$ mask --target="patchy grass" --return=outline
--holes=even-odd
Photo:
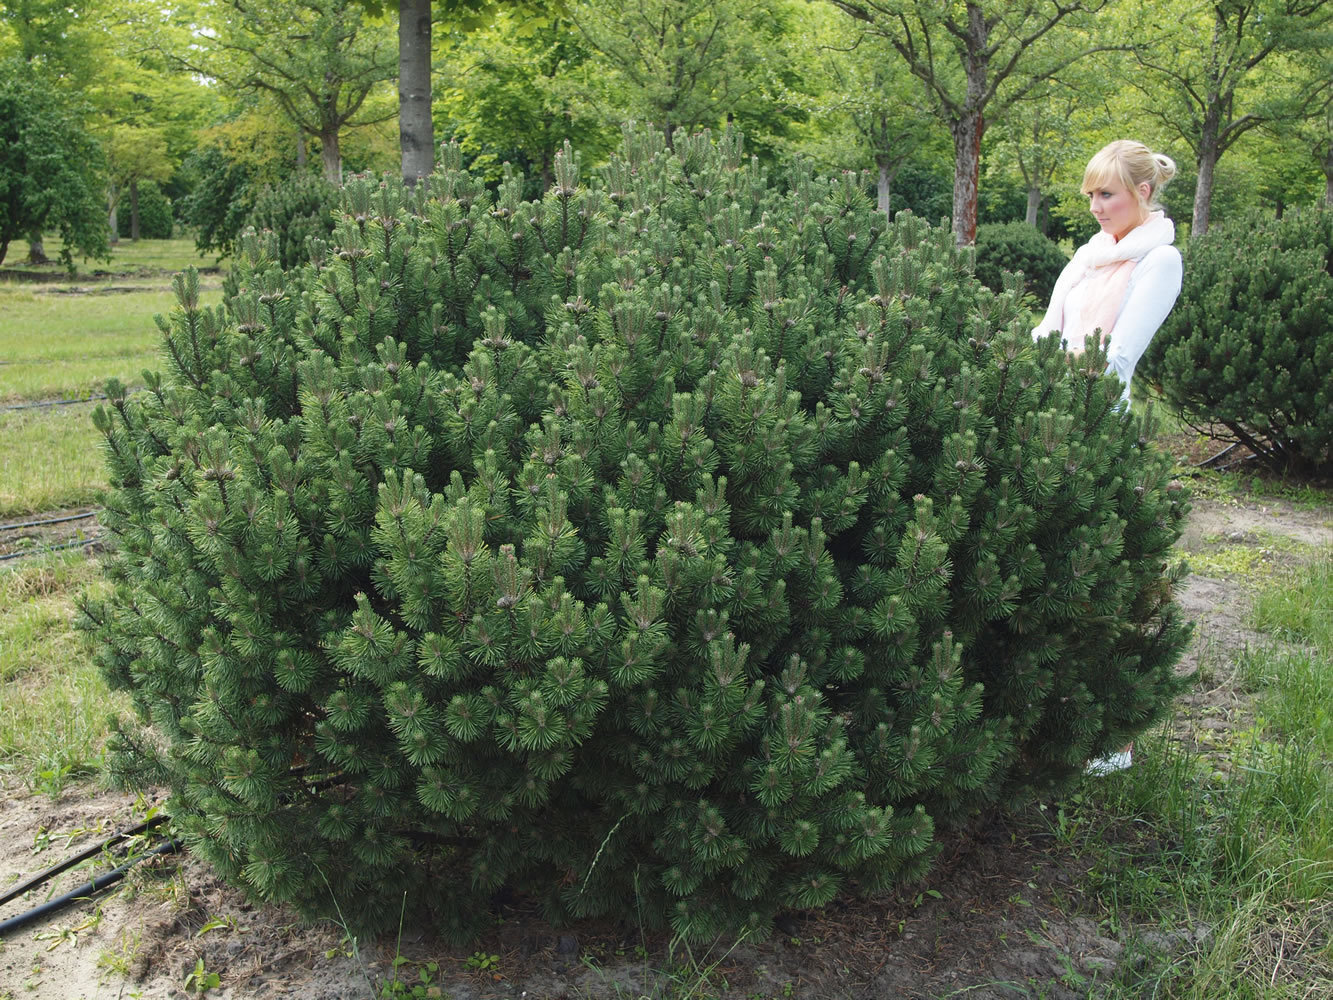
[[[1252,585],[1258,585],[1271,580],[1277,575],[1288,571],[1293,562],[1306,562],[1314,553],[1313,548],[1289,537],[1268,531],[1251,531],[1236,539],[1219,535],[1209,535],[1202,538],[1200,546],[1188,552],[1186,556],[1191,572],[1216,578],[1234,579],[1239,578]]]
[[[0,784],[14,782],[55,795],[69,780],[97,772],[107,729],[107,714],[123,706],[123,697],[110,693],[71,624],[77,596],[85,586],[102,587],[97,563],[81,554],[23,560],[23,565],[0,570]]]
[[[1129,940],[1125,958],[1098,996],[1122,1000],[1146,996],[1208,1000],[1219,997],[1282,1000],[1333,995],[1333,772],[1333,618],[1329,614],[1333,564],[1328,559],[1270,583],[1256,597],[1255,624],[1288,642],[1240,652],[1232,667],[1238,683],[1253,696],[1254,724],[1229,735],[1214,753],[1200,753],[1166,726],[1138,742],[1135,767],[1121,775],[1089,782],[1067,808],[1089,831],[1069,843],[1094,858],[1088,886],[1100,917]]]
[[[1326,651],[1333,649],[1333,556],[1326,555],[1290,578],[1289,585],[1267,589],[1256,598],[1253,611],[1256,628],[1270,632],[1288,642],[1309,644]]]
[[[1221,502],[1262,502],[1266,500],[1283,500],[1302,510],[1325,509],[1333,505],[1333,490],[1325,486],[1285,479],[1261,472],[1211,471],[1193,478],[1189,486],[1194,496]]]
[[[102,448],[102,438],[91,422],[91,403],[51,408],[0,412],[0,518],[10,520],[20,515],[94,503],[107,478]]]

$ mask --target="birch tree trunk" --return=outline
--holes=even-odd
[[[1038,217],[1042,196],[1040,189],[1034,186],[1028,189],[1027,205],[1025,221],[1028,225],[1038,228]]]
[[[888,163],[880,162],[878,166],[877,197],[877,207],[880,212],[884,213],[887,219],[891,220],[891,190],[892,176]]]
[[[1197,163],[1198,169],[1191,228],[1191,238],[1203,236],[1208,230],[1216,164],[1219,157],[1219,127],[1218,114],[1215,103],[1209,109],[1203,120],[1198,149]]]
[[[129,187],[131,216],[130,225],[130,240],[137,242],[140,238],[140,225],[139,204],[137,184],[137,179],[131,179]]]
[[[431,0],[400,0],[398,33],[399,49],[399,80],[401,165],[404,182],[410,185],[432,173],[434,141],[431,108]]]
[[[319,137],[321,144],[321,157],[325,179],[336,187],[342,187],[342,171],[338,131],[335,127],[321,133]]]

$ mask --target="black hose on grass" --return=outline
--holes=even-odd
[[[79,547],[85,547],[97,544],[100,540],[99,536],[55,545],[45,546],[31,549],[27,549],[0,555],[0,561],[5,561],[43,553]]]
[[[150,858],[179,851],[183,846],[181,840],[171,839],[159,844],[147,852],[128,861],[109,872],[97,877],[73,890],[14,917],[0,923],[0,937],[33,921],[53,913],[69,904],[88,897],[123,878],[137,864]]]
[[[2,406],[0,410],[7,411],[14,411],[85,403],[107,399],[107,395],[93,395],[88,397],[43,401]]]
[[[159,815],[128,829],[116,832],[104,840],[27,879],[23,882],[5,891],[0,897],[0,905],[19,897],[31,889],[42,884],[81,862],[98,855],[115,845],[159,825],[169,819],[164,815]]]
[[[4,524],[0,525],[0,532],[8,530],[27,528],[91,518],[96,516],[101,510],[95,510],[84,513],[51,518],[41,519],[18,523]]]

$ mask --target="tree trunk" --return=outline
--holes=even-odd
[[[429,176],[433,169],[434,138],[431,111],[431,0],[400,0],[398,33],[399,51],[400,140],[402,173],[405,184],[414,185],[419,178]]]
[[[336,187],[342,187],[342,171],[338,130],[335,128],[330,131],[320,133],[321,155],[324,177],[328,182]]]
[[[1333,141],[1328,147],[1322,164],[1326,179],[1326,184],[1323,201],[1326,208],[1333,209]]]
[[[543,194],[550,189],[554,182],[553,161],[553,152],[549,148],[541,150],[540,173],[541,189]]]
[[[1039,228],[1038,219],[1042,196],[1040,189],[1034,186],[1029,188],[1028,193],[1025,222],[1035,228]]]
[[[888,164],[881,161],[878,165],[877,196],[877,209],[885,214],[886,218],[891,222],[891,187],[893,176]]]
[[[1197,160],[1198,172],[1190,234],[1191,238],[1203,236],[1208,230],[1216,164],[1219,156],[1218,141],[1218,112],[1215,107],[1208,109],[1201,129]]]
[[[117,208],[118,206],[118,196],[113,186],[109,191],[108,196],[108,204],[109,226],[110,234],[109,241],[111,245],[118,245],[119,241]]]
[[[969,245],[975,242],[977,219],[977,207],[979,176],[980,145],[985,123],[980,112],[970,111],[950,124],[954,142],[955,161],[952,212],[952,227],[957,245]]]
[[[136,243],[140,238],[140,221],[137,179],[132,179],[129,186],[131,215],[130,226],[130,239]]]
[[[304,171],[307,164],[308,156],[306,137],[304,132],[298,130],[297,141],[296,163],[298,170]]]
[[[29,250],[27,262],[34,265],[49,263],[49,258],[45,253],[42,232],[39,230],[30,234],[28,238]]]

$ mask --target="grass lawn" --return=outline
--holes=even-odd
[[[170,273],[192,265],[201,269],[219,267],[216,256],[199,254],[191,237],[166,240],[124,240],[112,247],[110,261],[75,258],[76,281],[80,279],[138,275],[146,271],[158,271]],[[45,251],[52,263],[36,266],[26,263],[27,245],[22,242],[13,243],[0,270],[0,277],[17,276],[17,272],[39,273],[48,278],[64,278],[67,270],[57,260],[62,244],[58,234],[48,234],[44,240]]]
[[[36,291],[29,285],[16,288],[0,286],[0,385],[0,403],[13,404],[27,400],[56,399],[90,395],[111,375],[129,384],[140,384],[142,369],[157,366],[158,331],[152,317],[170,312],[176,302],[170,291],[153,290],[113,295],[64,295]]]
[[[102,438],[91,422],[92,403],[60,407],[0,412],[0,518],[10,520],[19,515],[44,512],[92,502],[107,482],[102,449]]]
[[[110,693],[71,625],[77,595],[86,585],[101,586],[96,562],[79,553],[23,561],[0,570],[0,776],[54,794],[71,778],[96,772],[107,733],[107,714],[125,706],[123,697]]]
[[[132,386],[141,385],[143,369],[159,369],[159,333],[153,316],[170,313],[176,303],[170,285],[172,272],[200,262],[189,240],[147,241],[121,243],[99,279],[85,272],[71,282],[59,267],[47,266],[42,272],[61,281],[0,280],[0,407],[12,407],[36,401],[82,398],[97,394],[110,376]],[[0,519],[90,503],[106,481],[99,436],[91,424],[92,403],[33,409],[0,409]],[[203,278],[203,303],[211,305],[221,300],[221,278],[211,275]],[[28,269],[20,253],[0,269],[0,276]],[[108,276],[131,288],[130,292],[106,292]],[[47,240],[48,253],[59,252],[59,239]]]

